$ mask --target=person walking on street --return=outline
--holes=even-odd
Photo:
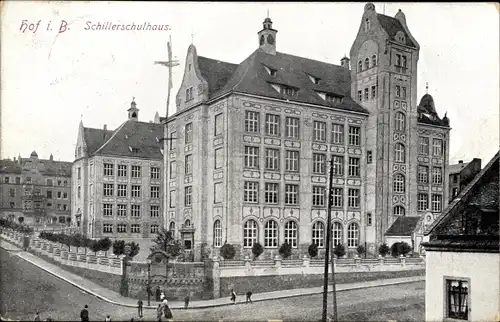
[[[185,298],[184,301],[185,305],[185,309],[187,309],[189,304],[190,299],[189,294],[190,293],[188,293]]]
[[[89,320],[88,304],[83,307],[85,308],[81,310],[80,317],[82,322],[88,322]]]
[[[252,303],[251,296],[252,296],[252,292],[250,291],[249,290],[246,294],[246,303],[250,302],[251,303]]]
[[[165,295],[164,291],[161,291],[160,296],[160,301],[163,301],[165,297]]]
[[[140,298],[138,301],[138,316],[141,317],[143,313],[143,302]]]
[[[41,321],[39,314],[39,312],[36,312],[36,314],[34,318],[34,321]]]
[[[155,292],[155,297],[157,302],[160,302],[161,300],[161,291],[159,287],[160,286],[157,286]]]
[[[158,303],[157,312],[157,321],[162,321],[162,317],[163,313],[162,303],[160,303],[159,305]]]
[[[235,304],[236,298],[236,294],[232,288],[231,291],[231,298],[230,298],[233,303],[234,304]]]

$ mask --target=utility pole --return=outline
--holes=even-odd
[[[327,203],[327,229],[325,251],[324,287],[323,294],[323,308],[322,321],[325,322],[327,321],[327,309],[328,287],[328,263],[329,259],[331,260],[332,270],[333,291],[334,317],[334,321],[337,321],[336,302],[335,286],[334,265],[334,259],[333,248],[330,259],[330,249],[333,244],[331,210],[332,204],[333,176],[333,157],[330,161],[329,183]]]

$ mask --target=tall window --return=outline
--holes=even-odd
[[[442,195],[434,194],[432,196],[431,204],[432,208],[432,212],[441,212],[442,210]]]
[[[326,122],[314,121],[313,126],[313,141],[320,142],[325,142],[326,140]]]
[[[159,225],[157,224],[151,224],[150,229],[150,233],[153,234],[158,233]]]
[[[159,217],[159,206],[157,205],[151,205],[150,208],[150,215],[152,218],[156,218]]]
[[[192,131],[193,130],[192,123],[189,123],[185,125],[185,144],[189,144],[192,143],[193,136]]]
[[[427,166],[419,165],[418,168],[418,182],[421,183],[428,183],[429,173],[429,167]]]
[[[177,173],[176,165],[176,161],[172,161],[171,163],[170,161],[169,168],[169,173],[170,179],[175,179],[176,177],[176,171]]]
[[[214,128],[214,135],[217,136],[222,134],[223,132],[223,125],[224,127],[223,118],[223,113],[222,113],[215,115]]]
[[[258,112],[250,111],[246,111],[245,114],[245,132],[254,133],[258,133],[260,125],[259,124],[259,118],[260,114]]]
[[[400,143],[396,143],[394,150],[395,152],[395,161],[398,162],[405,162],[405,147],[404,145]]]
[[[190,87],[186,89],[186,102],[187,102],[193,99],[193,87]]]
[[[279,170],[280,158],[280,150],[276,149],[269,149],[269,148],[265,150],[265,168],[268,170]]]
[[[286,117],[285,122],[285,131],[286,137],[295,139],[299,139],[299,118],[291,117]]]
[[[214,228],[213,232],[214,238],[214,247],[221,247],[222,245],[222,228],[220,220],[216,220],[214,223]]]
[[[192,174],[193,168],[192,159],[192,155],[186,155],[185,158],[185,174]]]
[[[219,169],[222,168],[224,160],[223,149],[221,148],[217,148],[219,149],[215,149],[215,160],[214,165],[215,163],[215,169]]]
[[[152,166],[150,170],[150,175],[151,179],[160,179],[160,167],[154,167]]]
[[[170,144],[169,145],[170,148],[168,148],[172,151],[176,149],[176,133],[175,131],[170,134],[171,139],[172,138],[174,138],[173,140],[169,140]]]
[[[259,154],[259,148],[257,147],[249,146],[245,146],[245,167],[248,168],[259,168],[259,158],[258,160]]]
[[[364,64],[364,68],[365,70],[370,68],[370,62],[369,58],[365,58]]]
[[[374,68],[377,64],[377,57],[376,55],[372,55],[372,65]]]
[[[398,206],[400,205],[393,207],[393,215],[398,216],[405,216],[405,208],[402,206]]]
[[[317,221],[313,224],[312,231],[312,243],[316,244],[319,248],[325,247],[324,246],[324,232],[325,230],[323,222]]]
[[[359,189],[348,188],[348,207],[353,208],[359,208],[360,204],[360,198]]]
[[[131,188],[131,197],[137,198],[141,197],[141,186],[139,185],[132,185]]]
[[[151,186],[150,189],[150,197],[153,199],[158,199],[160,196],[160,187],[158,186]]]
[[[364,97],[365,101],[369,99],[369,90],[370,89],[366,88],[364,90]]]
[[[103,224],[103,233],[112,233],[113,231],[113,224],[105,224],[107,223]]]
[[[113,173],[114,165],[109,163],[104,163],[104,175],[107,176],[113,176]]]
[[[113,189],[114,185],[112,184],[105,183],[104,185],[103,183],[103,195],[109,197],[109,196],[113,196]]]
[[[127,224],[117,224],[117,232],[120,233],[126,233],[127,231]]]
[[[103,216],[112,216],[113,214],[113,207],[112,209],[113,205],[111,204],[103,204]]]
[[[342,244],[342,240],[343,230],[342,224],[338,222],[333,222],[332,232],[333,236],[333,247],[337,246],[338,244]]]
[[[358,146],[360,145],[360,127],[352,126],[350,126],[349,129],[349,145]]]
[[[398,131],[405,131],[406,129],[406,121],[405,114],[401,112],[397,112],[395,115],[395,129]]]
[[[418,193],[417,202],[418,211],[426,211],[428,208],[428,194],[424,193]]]
[[[338,144],[343,145],[344,143],[344,125],[340,124],[332,124],[332,144]]]
[[[359,226],[357,223],[353,222],[348,225],[347,235],[348,233],[347,239],[348,247],[356,247],[358,246],[359,238]]]
[[[255,243],[257,243],[258,237],[258,229],[257,222],[254,220],[249,220],[244,224],[243,233],[243,243],[245,248],[252,248]]]
[[[401,56],[400,54],[396,54],[396,65],[397,67],[401,67]]]
[[[176,229],[175,224],[175,222],[170,222],[169,227],[169,231],[170,231],[175,234],[175,227]]]
[[[297,225],[295,221],[289,221],[285,223],[284,232],[284,238],[285,242],[289,244],[293,248],[297,248],[298,244],[298,230]]]
[[[432,183],[435,184],[442,184],[442,168],[440,167],[433,167],[432,170]]]
[[[270,114],[266,114],[265,127],[265,133],[268,135],[279,136],[280,134],[280,116],[278,115]]]
[[[131,233],[140,233],[140,224],[131,224]]]
[[[141,205],[133,204],[135,205],[131,205],[131,217],[140,217],[141,215],[140,211],[141,209]]]
[[[258,201],[258,182],[252,182],[246,181],[244,184],[244,202],[251,203],[257,203]]]
[[[133,165],[131,167],[131,177],[134,178],[140,178],[141,176],[141,166]]]
[[[405,99],[407,94],[406,87],[402,87],[402,98]]]
[[[192,204],[192,186],[187,186],[189,187],[185,187],[185,206],[191,206]]]
[[[359,60],[358,63],[358,72],[361,72],[363,69],[363,64],[361,60]]]
[[[376,97],[376,87],[377,86],[373,85],[371,87],[371,99],[375,99]]]
[[[294,184],[286,184],[285,187],[285,204],[288,205],[297,205],[298,203],[299,197],[299,186]]]
[[[127,197],[127,185],[125,184],[118,184],[117,187],[117,196],[120,197]]]
[[[344,163],[344,157],[342,156],[334,155],[332,156],[333,160],[333,174],[336,175],[343,175]]]
[[[371,28],[371,23],[369,19],[367,18],[365,21],[365,32],[369,31]]]
[[[405,191],[405,177],[401,174],[397,174],[394,176],[393,183],[393,191],[396,193],[404,193]]]
[[[216,182],[218,183],[214,183],[214,203],[221,203],[223,200],[223,187],[221,182]]]
[[[399,97],[397,98],[401,97],[401,87],[398,85],[396,85],[396,97]]]
[[[325,206],[325,187],[319,186],[313,186],[312,188],[313,206],[315,206],[320,207]]]
[[[285,160],[285,171],[295,172],[299,171],[299,151],[296,151],[286,150],[285,155],[286,155]]]
[[[363,97],[362,91],[360,90],[358,90],[357,95],[358,101],[361,102]]]
[[[265,183],[265,203],[272,204],[277,204],[278,202],[279,188],[279,184],[277,183]]]
[[[333,188],[332,194],[333,202],[332,206],[335,207],[343,207],[343,188]]]
[[[449,318],[461,320],[469,320],[469,285],[468,281],[462,280],[446,280],[446,297],[447,309],[446,307],[447,317]]]
[[[402,66],[404,70],[402,71],[405,72],[405,70],[407,67],[407,57],[403,55],[402,58]]]
[[[443,152],[443,141],[440,139],[433,139],[433,156],[440,157],[442,156]]]
[[[117,170],[119,178],[120,177],[127,177],[127,165],[120,165],[119,163]]]
[[[270,220],[266,222],[264,230],[264,247],[272,247],[270,248],[278,247],[278,225],[276,221],[274,220]]]
[[[326,172],[326,156],[325,154],[321,154],[313,153],[313,173],[318,174],[325,174]]]
[[[176,190],[171,190],[169,193],[169,207],[171,208],[175,208],[176,206],[176,199],[177,195],[176,194]]]
[[[429,138],[427,137],[419,137],[419,154],[429,155]]]
[[[349,157],[348,162],[348,172],[349,176],[359,177],[360,175],[360,159],[358,158]]]

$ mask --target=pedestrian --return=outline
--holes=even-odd
[[[167,303],[165,301],[164,304],[165,302],[164,309],[164,314],[165,318],[170,319],[174,318],[173,317],[172,313]]]
[[[160,303],[159,305],[158,303],[157,312],[157,321],[161,321],[160,322],[162,321],[163,310],[162,307],[162,303]]]
[[[234,304],[235,304],[236,298],[236,294],[232,288],[231,291],[231,298],[230,298],[233,303]]]
[[[163,301],[165,297],[165,295],[164,291],[161,291],[160,296],[160,301]]]
[[[138,301],[138,316],[141,317],[143,313],[143,302],[140,298]]]
[[[187,309],[189,304],[190,299],[189,294],[188,292],[184,300],[185,305],[185,309]]]
[[[110,315],[107,315],[105,319],[105,321],[111,321]]]
[[[159,302],[161,301],[161,291],[158,285],[156,288],[155,294],[156,292],[155,296],[156,294],[156,301]]]
[[[36,314],[34,318],[34,321],[40,321],[40,319],[39,312],[36,312]]]
[[[246,294],[246,303],[250,302],[251,303],[252,303],[251,296],[252,296],[252,292],[250,291],[249,290]]]
[[[82,308],[80,315],[81,319],[82,322],[88,322],[89,320],[89,318],[88,305],[85,305],[83,310]]]

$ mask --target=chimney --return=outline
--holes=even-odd
[[[349,69],[349,61],[350,61],[348,57],[344,56],[341,60],[341,66],[347,69]]]
[[[459,164],[463,164],[463,160],[459,160],[458,162]]]
[[[53,156],[51,153],[49,159],[51,161],[53,161]]]
[[[107,131],[107,126],[105,123],[103,127],[104,131]]]

